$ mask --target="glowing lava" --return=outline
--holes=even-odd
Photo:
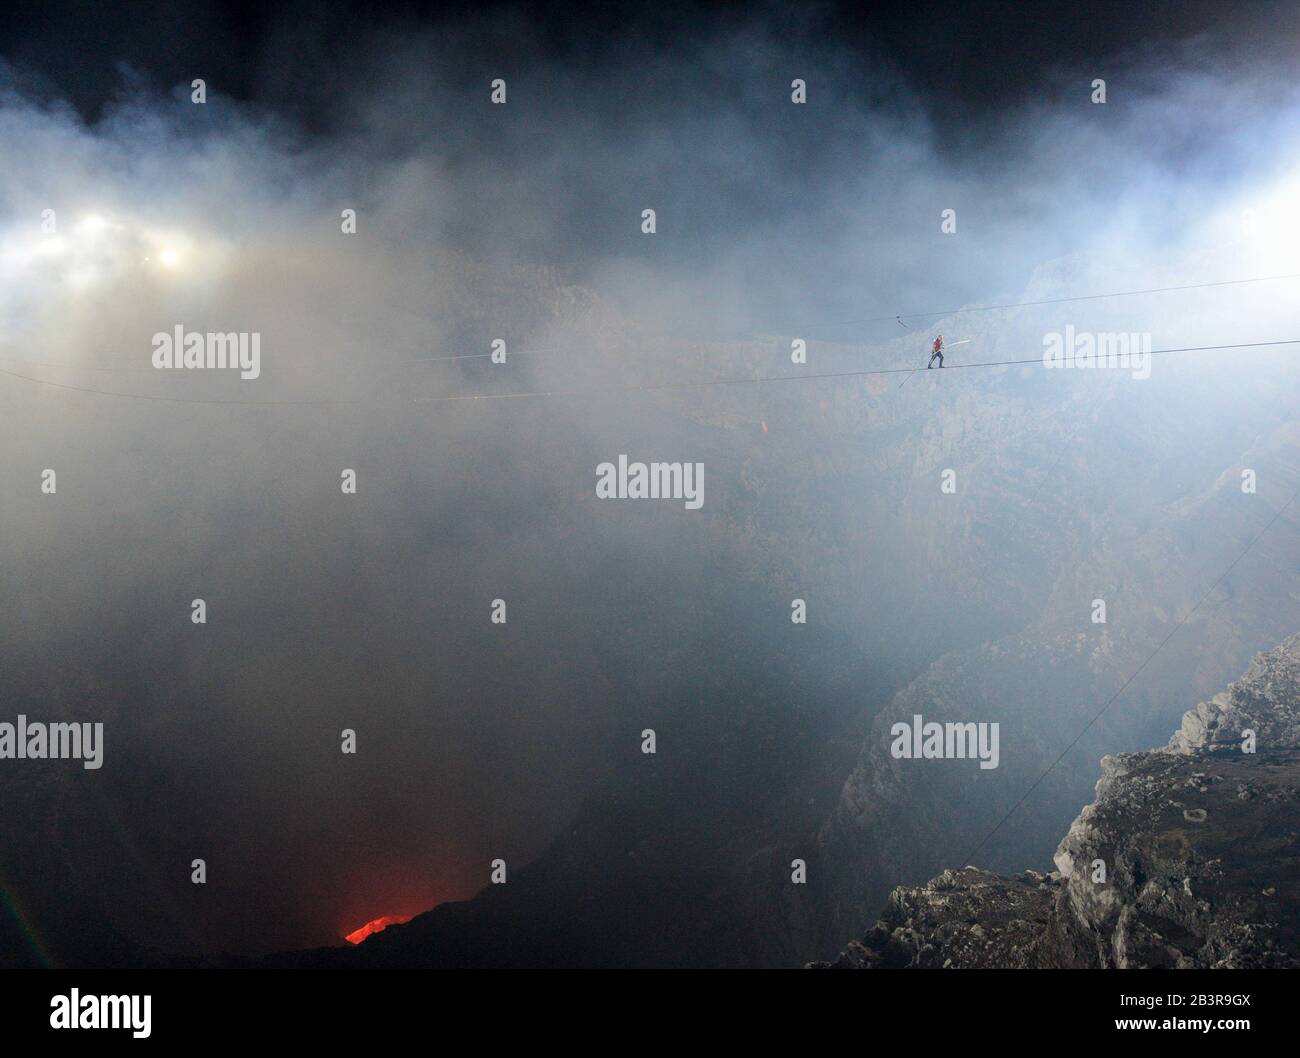
[[[372,920],[353,932],[346,935],[345,939],[352,944],[359,944],[369,936],[382,931],[390,925],[406,923],[411,916],[399,916],[391,915],[377,918]]]

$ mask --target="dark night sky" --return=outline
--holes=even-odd
[[[306,76],[327,76],[322,61],[347,63],[348,44],[379,23],[435,28],[475,15],[488,22],[504,15],[516,20],[502,38],[482,37],[491,47],[465,50],[463,72],[477,74],[484,63],[498,68],[515,55],[549,64],[617,68],[634,55],[630,41],[669,51],[686,41],[725,33],[752,20],[764,4],[604,3],[591,6],[502,3],[443,4],[407,2],[384,4],[305,0],[279,4],[142,0],[125,6],[67,0],[6,6],[0,17],[0,46],[11,60],[42,72],[51,90],[71,99],[84,114],[92,117],[119,86],[123,64],[160,86],[188,80],[200,69],[232,97],[292,108],[302,105],[299,81]],[[1044,90],[1057,70],[1095,63],[1100,76],[1106,62],[1137,51],[1155,67],[1182,42],[1203,36],[1241,50],[1245,62],[1289,52],[1286,34],[1249,32],[1253,25],[1295,23],[1295,5],[1284,3],[1220,3],[1215,0],[1176,0],[955,4],[905,0],[895,3],[768,5],[770,16],[782,26],[793,53],[832,42],[857,52],[865,62],[892,64],[930,104],[932,116],[943,122],[984,115]],[[328,121],[319,110],[309,116]]]

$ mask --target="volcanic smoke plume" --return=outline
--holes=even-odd
[[[895,885],[921,886],[980,847],[982,870],[1052,870],[1052,854],[1081,807],[1093,799],[1099,758],[1163,742],[1191,702],[1207,700],[1296,630],[1299,83],[1294,13],[1263,6],[1232,24],[1183,4],[1162,23],[1114,9],[1079,33],[1076,16],[614,7],[585,21],[490,6],[386,15],[343,2],[255,12],[208,3],[134,6],[128,13],[56,3],[47,17],[5,13],[0,34],[0,964],[70,966],[249,964],[792,965],[834,957],[871,925]],[[893,725],[948,723],[993,737],[998,761],[890,752]],[[72,727],[19,756],[23,724],[102,726],[101,766],[84,768]]]

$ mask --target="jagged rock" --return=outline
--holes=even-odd
[[[923,887],[895,889],[881,918],[860,944],[852,944],[835,963],[815,964],[840,968],[955,968],[992,965],[1013,966],[1037,966],[1035,943],[1049,924],[1059,883],[1044,875],[1029,871],[1017,878],[1004,878],[969,866],[959,871],[948,870]]]
[[[1171,738],[1167,748],[1173,752],[1187,754],[1202,751],[1239,751],[1246,732],[1254,732],[1257,749],[1300,746],[1300,639],[1299,635],[1290,638],[1276,649],[1256,657],[1241,680],[1184,715],[1181,727]]]
[[[1104,757],[1095,801],[1082,810],[1055,854],[1058,874],[1003,877],[971,867],[945,872],[924,886],[895,888],[878,923],[860,943],[851,945],[835,962],[809,965],[851,968],[930,967],[1299,967],[1300,957],[1300,639],[1299,634],[1254,660],[1242,680],[1185,715],[1183,725],[1164,749]],[[1242,752],[1242,731],[1256,732],[1256,752]]]

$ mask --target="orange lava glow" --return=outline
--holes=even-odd
[[[390,925],[404,923],[408,921],[411,916],[403,916],[391,915],[377,918],[372,920],[353,932],[346,935],[345,939],[352,944],[359,944],[368,937],[375,933],[381,932]]]

